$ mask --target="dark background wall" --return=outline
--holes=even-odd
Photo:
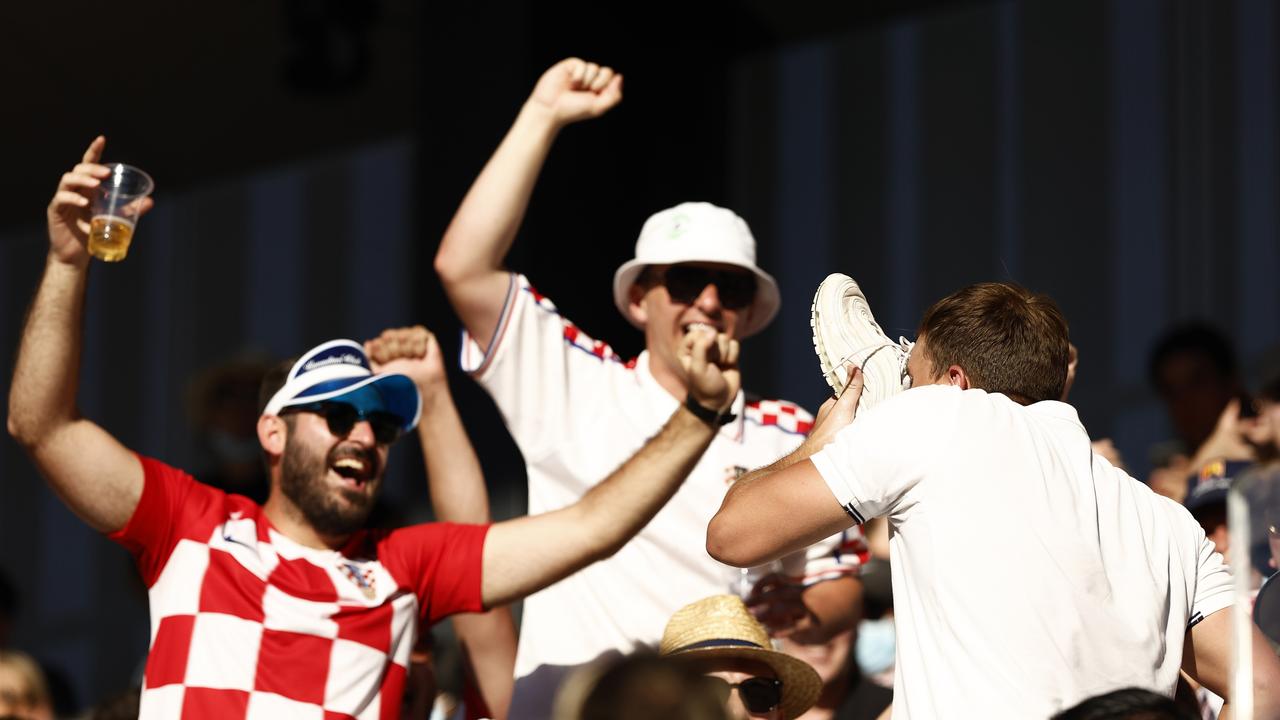
[[[894,3],[648,3],[622,8],[596,4],[349,2],[291,0],[240,7],[29,5],[11,9],[12,42],[0,50],[11,99],[0,188],[11,226],[0,226],[0,356],[7,379],[25,307],[44,261],[42,210],[58,179],[97,131],[109,134],[108,156],[145,167],[158,179],[158,209],[139,226],[138,244],[125,264],[93,268],[81,398],[83,409],[136,449],[197,470],[208,458],[188,423],[184,395],[198,370],[249,349],[282,357],[334,336],[366,337],[389,325],[425,321],[456,351],[457,326],[429,266],[436,244],[455,207],[543,69],[568,54],[601,60],[626,74],[625,102],[608,117],[568,129],[556,143],[511,260],[583,328],[630,357],[642,341],[607,302],[613,269],[630,255],[639,226],[651,212],[690,198],[736,208],[756,231],[762,262],[782,283],[784,303],[778,322],[748,345],[744,363],[753,390],[816,407],[825,393],[809,341],[808,304],[819,280],[837,269],[860,280],[886,330],[910,336],[926,304],[968,282],[1009,278],[1054,295],[1065,309],[1083,360],[1074,400],[1095,436],[1112,436],[1140,475],[1150,447],[1169,433],[1144,377],[1149,342],[1167,323],[1196,316],[1213,320],[1236,337],[1251,380],[1275,366],[1280,338],[1280,242],[1277,233],[1277,9],[1268,0]],[[0,569],[18,582],[24,604],[17,642],[65,669],[86,701],[124,685],[146,647],[146,614],[123,552],[83,527],[49,492],[8,438],[0,446]],[[518,513],[523,502],[522,466],[484,394],[459,376],[458,396],[502,515]],[[398,447],[387,492],[413,519],[429,516],[416,447]],[[134,72],[104,72],[96,61],[108,35],[135,54]]]

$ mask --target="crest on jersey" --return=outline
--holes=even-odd
[[[343,562],[340,566],[341,571],[350,581],[358,587],[366,598],[372,600],[376,594],[376,580],[373,566],[363,566],[350,562]]]

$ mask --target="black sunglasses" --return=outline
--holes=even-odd
[[[401,423],[398,417],[390,413],[379,411],[366,412],[348,403],[332,401],[323,401],[304,405],[292,406],[283,409],[282,414],[289,412],[309,412],[322,416],[326,421],[329,430],[335,437],[346,437],[358,422],[365,421],[369,423],[376,441],[380,444],[389,445],[399,439],[402,433]]]
[[[721,270],[692,265],[674,265],[666,268],[661,279],[672,299],[683,304],[692,304],[708,285],[715,285],[722,307],[732,310],[741,310],[751,305],[757,292],[756,278],[751,272],[732,270]]]
[[[780,680],[762,677],[751,677],[738,683],[733,684],[721,678],[708,676],[708,681],[713,681],[722,704],[726,701],[732,689],[736,688],[743,705],[750,713],[757,714],[768,713],[778,707],[782,699],[782,684]]]

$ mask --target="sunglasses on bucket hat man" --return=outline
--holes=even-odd
[[[672,300],[682,304],[693,304],[708,285],[715,285],[721,306],[729,310],[743,310],[754,302],[757,290],[757,281],[755,275],[746,270],[726,269],[690,264],[676,264],[664,267],[650,266],[641,280],[641,284],[661,285],[665,286]]]

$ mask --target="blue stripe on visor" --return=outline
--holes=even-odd
[[[287,402],[286,406],[300,405],[316,401],[331,401],[348,403],[365,413],[376,411],[386,412],[399,418],[404,432],[412,429],[419,410],[419,398],[416,386],[407,376],[396,374],[381,376],[370,383],[367,377],[343,378],[318,383],[310,387]],[[367,383],[348,392],[340,392],[345,388],[362,383]]]
[[[338,391],[367,379],[367,377],[346,377],[318,383],[309,387],[290,400],[288,404],[300,404],[309,402],[311,398],[328,393]]]

